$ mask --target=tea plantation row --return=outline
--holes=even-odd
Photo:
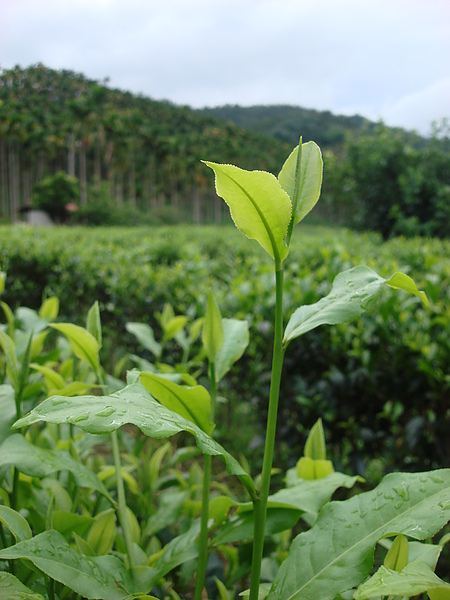
[[[376,308],[354,323],[312,331],[290,348],[286,358],[281,395],[278,459],[288,467],[297,460],[307,433],[318,417],[322,415],[332,458],[338,468],[364,475],[375,482],[385,471],[400,468],[412,471],[450,465],[449,412],[450,316],[450,242],[431,239],[395,239],[385,244],[376,235],[363,235],[341,230],[302,228],[292,243],[286,269],[286,319],[298,305],[312,303],[328,293],[335,274],[356,264],[367,264],[387,278],[398,269],[411,274],[430,299],[431,306],[427,310],[411,297],[385,291]],[[219,392],[229,400],[220,407],[218,434],[225,446],[231,442],[258,466],[268,392],[272,333],[270,324],[274,304],[272,267],[262,252],[232,228],[188,227],[125,230],[69,228],[36,229],[1,227],[0,232],[0,269],[8,273],[3,300],[12,307],[39,308],[44,295],[60,297],[60,319],[83,324],[87,311],[96,299],[100,304],[104,332],[103,365],[119,371],[130,365],[120,359],[138,346],[126,329],[126,322],[142,322],[153,326],[157,341],[162,336],[158,316],[168,302],[177,314],[187,315],[192,321],[204,314],[208,290],[211,286],[224,316],[249,320],[251,345]],[[173,366],[181,360],[179,347],[169,344],[165,352]]]

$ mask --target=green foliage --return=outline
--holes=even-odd
[[[60,222],[67,220],[69,213],[66,207],[67,204],[76,203],[79,197],[79,189],[77,179],[68,175],[62,171],[59,171],[54,174],[46,177],[34,185],[32,201],[34,207],[40,210],[46,211],[55,221]]]
[[[329,200],[330,213],[339,214],[339,204],[346,207],[344,219],[347,225],[378,231],[386,238],[397,235],[411,236],[415,235],[448,237],[450,217],[448,197],[450,182],[450,157],[448,141],[448,127],[442,131],[437,129],[428,144],[413,144],[405,135],[380,125],[375,131],[348,138],[345,147],[345,159],[339,163],[330,156],[329,170],[333,170],[331,185],[326,190],[325,200]],[[327,171],[327,157],[324,165]]]
[[[313,206],[321,173],[319,158],[303,162],[301,145],[293,163],[281,169],[291,183],[289,195],[274,176],[213,164],[219,190],[229,204],[238,227],[268,252],[255,259],[237,246],[237,255],[258,277],[242,279],[199,254],[201,267],[192,276],[192,302],[181,312],[173,295],[156,310],[151,325],[130,321],[127,328],[144,350],[144,356],[130,353],[122,357],[111,376],[103,365],[101,351],[108,346],[108,331],[101,323],[100,301],[90,302],[80,324],[50,322],[59,316],[60,301],[47,297],[37,309],[1,305],[6,321],[0,328],[2,382],[0,398],[7,419],[20,434],[3,429],[0,450],[0,560],[11,576],[0,578],[0,590],[49,600],[87,598],[195,597],[229,597],[229,590],[250,586],[249,599],[318,598],[373,597],[379,592],[404,596],[426,591],[433,600],[448,595],[448,584],[433,573],[448,534],[437,544],[422,544],[437,534],[450,522],[450,469],[410,473],[391,473],[372,491],[360,493],[357,477],[337,472],[328,459],[321,417],[308,434],[303,455],[294,468],[283,470],[281,480],[272,479],[280,401],[289,410],[289,399],[282,387],[284,355],[294,338],[311,339],[319,325],[330,323],[341,340],[348,320],[368,315],[383,286],[389,287],[389,316],[394,295],[419,315],[418,302],[428,307],[428,300],[408,274],[397,272],[387,280],[370,268],[345,266],[327,295],[329,268],[339,271],[340,264],[321,250],[322,264],[303,263],[319,273],[319,284],[313,288],[307,276],[299,278],[300,267],[281,264],[300,239],[291,234],[304,209]],[[248,327],[242,319],[222,319],[223,306],[231,307],[238,297],[241,313],[249,318],[253,331],[262,331],[261,342],[242,362],[248,386],[250,359],[255,362],[251,393],[256,395],[267,346],[272,362],[262,473],[243,456],[240,463],[219,441],[223,435],[215,433],[218,384],[226,391],[224,376],[232,374],[248,343]],[[190,272],[177,264],[183,254],[166,240],[164,248],[172,250],[163,266],[176,271],[181,280],[180,293],[186,302],[185,281]],[[201,271],[217,274],[224,288],[212,297],[210,282],[198,284]],[[273,346],[266,341],[264,322],[274,316]],[[69,391],[93,388],[101,389],[98,394],[69,396]],[[127,299],[134,295],[130,287],[130,261],[126,262]],[[140,250],[134,237],[130,244],[139,268]],[[386,404],[383,408],[395,420],[401,413]],[[147,247],[141,273],[149,275]],[[126,373],[126,383],[120,378],[126,363],[136,367]],[[214,456],[224,461],[227,475],[215,464]],[[383,331],[387,340],[392,340],[391,323]],[[210,247],[220,257],[215,236]],[[209,378],[209,391],[197,381]],[[430,298],[436,302],[436,288],[430,288]],[[307,355],[300,361],[311,371]],[[154,281],[144,280],[154,294]],[[330,500],[339,487],[339,501]],[[240,410],[245,394],[234,405]],[[211,588],[214,578],[224,583]],[[293,290],[302,291],[299,303]],[[389,272],[396,271],[390,257]],[[375,561],[376,575],[369,580]],[[302,259],[309,259],[307,245]],[[193,437],[196,447],[186,445]],[[108,254],[112,237],[107,235]]]

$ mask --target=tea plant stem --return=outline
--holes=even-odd
[[[118,497],[118,512],[119,520],[123,530],[130,568],[134,566],[133,550],[132,545],[132,541],[128,525],[126,506],[126,502],[124,486],[121,470],[121,465],[119,445],[117,431],[115,430],[111,432],[111,437],[113,457],[116,473],[116,481]]]
[[[273,355],[272,362],[272,371],[269,400],[265,446],[260,492],[258,498],[254,503],[254,535],[250,591],[249,600],[258,600],[262,559],[263,553],[267,503],[269,492],[274,450],[281,376],[284,353],[282,341],[283,337],[283,271],[280,265],[276,272],[276,298]]]
[[[205,453],[204,458],[203,489],[202,494],[201,529],[199,539],[199,553],[197,569],[195,592],[194,600],[201,600],[205,582],[208,558],[208,531],[209,509],[209,498],[211,474],[212,456]],[[216,406],[217,388],[215,377],[215,366],[213,362],[210,365],[210,386],[211,408],[211,422],[214,422]]]

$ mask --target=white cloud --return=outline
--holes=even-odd
[[[428,100],[414,102],[409,97],[430,90],[450,76],[450,2],[445,0],[257,0],[76,0],[1,0],[2,32],[0,39],[0,62],[7,68],[19,63],[24,66],[40,61],[51,67],[80,71],[92,78],[110,77],[112,86],[195,106],[229,103],[252,104],[286,103],[350,114],[357,112],[370,118],[403,119],[398,125],[422,128],[424,117],[430,121],[440,117],[438,107]]]
[[[450,118],[450,77],[446,77],[429,86],[418,90],[401,98],[392,105],[385,105],[382,111],[385,122],[388,124],[401,126],[405,128],[414,128],[422,134],[430,134],[431,121],[440,121],[444,118]]]

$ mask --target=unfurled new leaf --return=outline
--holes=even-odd
[[[259,171],[246,171],[232,165],[220,164],[204,161],[215,173],[217,194],[224,199],[230,208],[231,215],[237,228],[248,237],[259,242],[277,264],[281,264],[289,252],[284,240],[286,236],[292,209],[290,198],[274,176],[270,173]]]
[[[216,382],[220,382],[232,366],[243,354],[249,343],[249,334],[247,321],[234,319],[222,319],[223,335],[223,342],[216,356],[215,369],[215,376]]]
[[[91,308],[89,310],[87,315],[86,324],[86,329],[97,341],[100,348],[102,345],[102,328],[101,324],[100,311],[98,301],[95,301]]]
[[[58,316],[59,310],[59,299],[55,296],[45,300],[42,304],[39,310],[39,316],[43,319],[54,320]]]
[[[193,423],[210,435],[214,427],[209,419],[211,410],[211,401],[209,392],[201,385],[190,387],[180,385],[163,377],[149,373],[141,373],[140,380],[143,386],[163,405],[167,408],[179,414]]]
[[[49,326],[64,334],[68,338],[73,352],[79,359],[84,361],[90,365],[96,372],[99,370],[99,354],[100,346],[96,338],[87,330],[79,326],[69,323],[62,323],[60,324],[52,324]]]
[[[294,225],[301,221],[313,208],[319,199],[322,181],[323,163],[321,152],[319,147],[313,142],[308,142],[295,148],[286,161],[278,177],[281,186],[288,194],[292,202],[293,224]]]
[[[385,558],[384,562],[384,566],[388,569],[394,570],[400,572],[408,564],[409,556],[408,539],[403,535],[398,535],[395,539]]]
[[[215,300],[211,291],[210,290],[208,297],[207,307],[203,324],[202,339],[203,345],[205,349],[207,357],[210,363],[215,363],[218,352],[222,345],[224,335],[220,310]]]

